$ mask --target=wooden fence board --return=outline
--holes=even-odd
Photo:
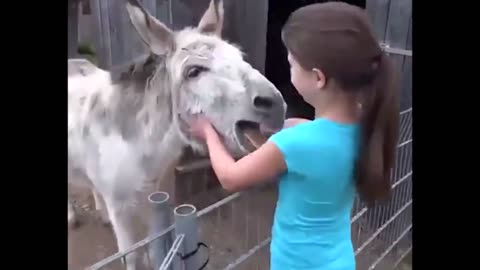
[[[412,50],[412,24],[413,20],[414,19],[410,18],[409,25],[408,36],[407,40],[406,49],[411,50]]]
[[[412,10],[411,0],[396,0],[391,2],[389,10],[388,21],[385,38],[386,43],[391,47],[398,48],[406,48]]]
[[[388,17],[388,13],[390,2],[395,0],[366,0],[366,10],[370,18],[373,25],[374,30],[378,40],[382,43],[385,39],[385,35],[387,26]]]
[[[79,16],[78,9],[79,5],[77,1],[69,1],[68,4],[68,57],[71,58],[77,56],[78,38],[78,14]]]
[[[401,105],[400,107],[402,111],[412,107],[412,57],[405,57],[405,60],[403,66],[401,81],[402,88]]]
[[[102,49],[101,53],[103,54],[103,59],[104,61],[103,66],[109,68],[112,64],[112,53],[111,46],[110,21],[108,16],[109,8],[109,0],[94,0],[98,2],[98,12],[97,14],[99,22],[100,20],[98,35],[103,36],[102,43]]]

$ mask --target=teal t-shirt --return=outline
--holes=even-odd
[[[353,247],[351,239],[350,216],[355,194],[355,186],[353,177],[355,160],[358,152],[359,126],[352,124],[342,124],[321,118],[310,122],[302,123],[296,126],[285,129],[273,135],[269,140],[279,148],[285,159],[287,170],[281,177],[279,181],[279,192],[272,231],[271,254],[271,270],[355,270],[355,260]]]

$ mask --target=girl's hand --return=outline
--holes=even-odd
[[[192,118],[189,123],[190,127],[190,131],[193,136],[200,139],[205,140],[206,140],[207,136],[207,133],[211,130],[213,130],[213,127],[211,123],[205,116],[200,115]]]

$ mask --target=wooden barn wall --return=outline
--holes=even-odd
[[[125,7],[125,0],[89,0],[90,14],[84,14],[80,4],[80,11],[77,11],[78,21],[78,33],[69,30],[70,36],[78,35],[77,40],[82,44],[89,44],[95,49],[99,65],[104,68],[125,63],[145,53],[146,49],[130,23]],[[267,18],[268,0],[224,0],[225,18],[223,32],[223,37],[239,46],[246,54],[246,60],[263,73],[265,68]],[[171,28],[178,30],[187,26],[196,26],[209,4],[209,0],[142,0],[143,5],[160,20]]]
[[[391,48],[407,50],[412,50],[412,0],[367,0],[366,8],[375,30],[378,40],[386,44]],[[412,57],[392,53],[391,56],[399,73],[402,88],[401,101],[401,110],[409,109],[412,105]]]

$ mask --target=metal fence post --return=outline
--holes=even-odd
[[[198,247],[198,241],[197,222],[196,209],[194,205],[188,204],[184,204],[179,206],[174,209],[175,229],[175,234],[178,235],[184,234],[185,236],[183,243],[183,255],[189,254],[196,251]],[[198,270],[200,266],[199,253],[197,252],[183,261],[185,270]]]
[[[160,233],[169,227],[171,223],[171,210],[168,203],[169,199],[169,194],[165,192],[154,192],[148,197],[149,201],[152,206],[153,213],[151,223],[150,231],[150,235],[155,235]],[[163,236],[153,241],[151,246],[149,255],[154,269],[158,269],[166,256],[172,243],[172,233],[168,233]]]

